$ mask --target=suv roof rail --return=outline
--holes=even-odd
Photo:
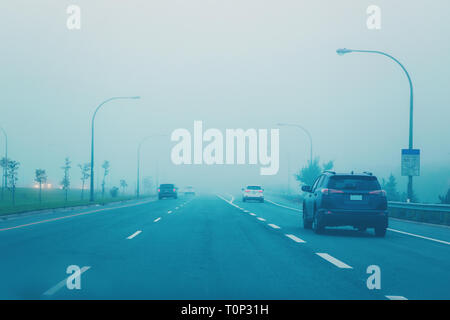
[[[336,172],[334,171],[328,170],[324,170],[323,173],[327,173],[336,174]]]
[[[362,172],[367,175],[372,176],[373,175],[372,172],[366,171]]]

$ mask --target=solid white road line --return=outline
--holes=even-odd
[[[264,200],[274,205],[285,208],[291,210],[299,212],[302,212],[302,210],[287,206],[277,203],[267,199]]]
[[[261,221],[266,221],[266,219],[260,217],[256,218]]]
[[[352,269],[352,267],[337,259],[326,253],[315,253],[318,255],[329,262],[333,264],[339,268]]]
[[[285,234],[285,236],[289,238],[298,243],[305,243],[305,241],[299,238],[294,235],[290,234]]]
[[[402,296],[390,296],[386,295],[385,297],[389,299],[390,300],[408,300],[408,299]]]
[[[282,229],[280,227],[274,224],[269,224],[267,225],[275,229]]]
[[[127,238],[128,240],[132,239],[138,235],[143,231],[139,230],[137,231],[128,237]]]
[[[148,201],[144,201],[132,204],[114,207],[100,209],[84,212],[74,214],[55,218],[42,220],[25,224],[19,225],[18,225],[11,227],[0,229],[0,232],[4,231],[9,230],[26,227],[28,226],[40,224],[49,222],[56,221],[73,217],[87,215],[94,213],[119,209],[124,208],[146,204],[152,202],[154,202],[154,200],[150,200]]]
[[[51,296],[65,286],[66,286],[67,280],[70,277],[67,277],[54,286],[42,294],[46,296]],[[92,267],[89,266],[85,266],[80,269],[80,275],[84,273],[86,271]]]
[[[158,218],[153,221],[155,222],[159,222],[157,221],[161,220],[161,217],[158,217]]]
[[[388,228],[386,229],[393,232],[395,232],[407,235],[424,239],[436,242],[442,243],[448,245],[450,245],[450,242],[445,241],[432,238],[419,235],[406,232],[394,229]]]

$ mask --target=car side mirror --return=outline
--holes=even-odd
[[[305,185],[301,187],[301,190],[305,192],[311,192],[311,186],[309,186]]]

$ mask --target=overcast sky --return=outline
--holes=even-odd
[[[96,122],[96,166],[106,159],[111,162],[110,187],[124,177],[132,187],[136,178],[136,148],[141,138],[156,133],[169,134],[178,127],[193,130],[193,120],[202,120],[205,128],[275,128],[277,122],[300,123],[312,133],[315,154],[324,161],[334,160],[337,171],[370,170],[385,178],[391,171],[399,175],[400,149],[408,147],[409,86],[403,71],[392,61],[382,56],[363,54],[336,55],[335,49],[342,47],[386,51],[399,59],[410,72],[415,90],[414,146],[421,149],[422,176],[439,171],[438,192],[450,185],[450,58],[449,1],[324,0],[320,1],[278,0],[191,0],[187,1],[159,0],[37,0],[2,0],[0,4],[0,91],[0,124],[9,134],[9,156],[21,162],[20,185],[32,185],[36,167],[45,169],[54,185],[61,181],[64,158],[69,155],[74,165],[90,160],[90,119],[96,106],[111,96],[140,95],[142,100],[112,102],[99,112]],[[301,130],[282,128],[280,134],[281,167],[278,176],[259,177],[259,166],[241,167],[173,166],[170,160],[170,150],[174,144],[168,137],[150,140],[144,144],[142,155],[143,176],[155,175],[158,166],[161,183],[231,185],[245,183],[286,184],[288,176],[305,164],[309,156],[309,140]],[[71,3],[81,7],[81,30],[68,30],[66,9]],[[366,9],[372,3],[381,7],[381,30],[368,30]],[[79,186],[79,170],[72,169],[73,186]]]

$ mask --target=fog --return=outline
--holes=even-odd
[[[193,0],[188,1],[118,0],[37,1],[9,0],[0,2],[1,39],[0,80],[0,124],[8,133],[9,157],[20,162],[19,186],[33,186],[35,168],[46,169],[50,182],[56,186],[62,180],[64,157],[70,157],[72,164],[71,176],[73,189],[81,186],[78,163],[90,162],[90,121],[96,106],[113,96],[141,96],[140,100],[119,100],[108,103],[97,114],[95,125],[95,166],[97,178],[101,175],[101,163],[108,159],[112,167],[107,186],[118,185],[120,179],[126,179],[132,192],[136,182],[136,155],[139,142],[148,135],[163,134],[168,136],[149,139],[141,147],[141,177],[151,176],[156,181],[195,186],[200,190],[233,192],[245,184],[256,184],[298,192],[298,184],[292,175],[309,161],[309,140],[303,131],[289,127],[276,127],[279,122],[297,123],[308,129],[313,139],[313,153],[323,161],[333,160],[337,172],[370,170],[382,179],[392,172],[398,180],[400,192],[405,190],[406,177],[400,177],[400,149],[408,147],[409,87],[403,71],[392,61],[383,56],[353,53],[338,57],[335,50],[342,47],[385,51],[399,59],[409,71],[414,85],[414,147],[421,149],[421,176],[414,178],[415,190],[422,201],[434,201],[450,187],[450,98],[448,91],[450,84],[450,25],[448,21],[449,1],[391,1],[377,0],[329,1]],[[169,155],[174,144],[169,137],[175,129],[186,128],[192,132],[194,120],[202,120],[205,128],[230,129],[280,129],[280,168],[277,175],[261,177],[258,165],[173,165]],[[372,4],[380,6],[382,14],[382,30],[368,30],[366,8]],[[81,7],[81,30],[68,30],[66,9],[71,3]],[[0,150],[3,157],[4,139],[0,135]]]

